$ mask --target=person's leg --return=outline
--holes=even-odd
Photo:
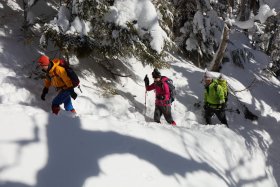
[[[204,117],[207,124],[212,124],[212,120],[211,119],[213,115],[214,114],[213,109],[212,109],[209,107],[205,109]]]
[[[65,90],[63,90],[59,92],[57,96],[53,99],[52,104],[52,110],[54,114],[58,114],[58,113],[60,109],[59,105],[60,106],[63,102],[64,104],[64,108],[65,107],[65,103],[64,102],[67,101],[68,102],[68,106],[66,107],[69,107],[64,109],[68,110],[67,109],[71,110],[71,105],[73,110],[72,102],[71,104],[70,92]],[[69,105],[69,100],[66,100],[69,98],[70,99],[70,103]]]
[[[63,103],[64,103],[64,107],[66,111],[70,111],[74,110],[71,99],[70,95],[66,97]]]
[[[166,120],[169,124],[176,125],[175,121],[173,119],[171,111],[171,106],[161,106],[161,109],[164,116]]]
[[[217,110],[215,113],[218,118],[222,124],[224,124],[228,127],[227,119],[226,118],[225,111],[223,110]]]
[[[158,123],[160,123],[160,119],[162,114],[162,111],[161,111],[159,106],[155,105],[154,117],[154,121]]]

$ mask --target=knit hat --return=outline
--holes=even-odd
[[[160,78],[161,76],[161,74],[158,69],[154,69],[154,71],[152,73],[152,77],[155,78]]]
[[[221,72],[218,78],[218,79],[223,80],[225,80],[224,76]]]
[[[207,80],[212,80],[213,78],[213,76],[210,72],[206,71],[204,75],[204,79]]]
[[[42,66],[48,66],[50,62],[49,59],[49,57],[45,55],[44,55],[40,56],[40,58],[38,59],[38,63]]]

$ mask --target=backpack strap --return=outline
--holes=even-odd
[[[214,86],[213,86],[216,92],[217,92],[218,84],[217,82],[214,82]]]
[[[53,71],[54,75],[55,76],[50,77],[52,80],[53,77],[57,77],[58,78],[63,82],[64,82],[65,86],[66,85],[64,81],[63,80],[56,72],[56,66]],[[61,67],[62,67],[62,66],[61,65]]]
[[[164,84],[167,84],[169,89],[169,86],[168,81],[170,79],[164,76],[162,77],[167,80],[161,80],[162,84],[162,88],[164,91]],[[168,91],[170,92],[170,90]],[[170,94],[171,93],[169,93],[169,94]]]
[[[227,91],[226,89],[226,94],[224,88],[221,84],[220,86],[221,86],[224,93],[225,100],[227,101],[228,96],[229,94],[228,87],[226,87]],[[214,86],[216,92],[217,92],[217,88],[219,84],[217,81],[216,84]]]
[[[219,85],[219,83],[215,82],[213,87],[214,87],[216,94],[218,95],[217,91],[218,93],[218,86],[222,87],[223,86]],[[221,87],[222,91],[224,90],[222,89]]]
[[[56,66],[53,71],[54,75],[53,77],[59,77],[61,80],[61,78],[56,72]]]

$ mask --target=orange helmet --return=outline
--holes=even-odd
[[[38,63],[42,66],[48,66],[50,62],[49,59],[49,57],[45,55],[44,55],[40,56],[40,58],[38,59]]]

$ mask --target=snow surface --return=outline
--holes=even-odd
[[[251,18],[249,20],[245,21],[239,21],[231,19],[227,20],[228,23],[238,26],[239,28],[246,29],[252,28],[254,26],[254,22],[255,20],[259,20],[261,23],[265,23],[265,22],[270,16],[274,16],[277,15],[275,8],[271,8],[269,5],[265,4],[264,4],[262,5],[261,5],[258,11],[258,14],[256,15],[251,15]]]
[[[116,95],[107,98],[101,94],[102,90],[97,83],[99,71],[94,69],[89,59],[80,60],[72,58],[76,69],[81,78],[82,93],[76,90],[79,96],[73,103],[80,116],[74,117],[62,110],[59,116],[55,116],[50,113],[51,100],[56,94],[55,90],[50,90],[46,101],[41,101],[40,96],[43,85],[42,81],[29,77],[31,70],[35,69],[34,61],[38,56],[40,51],[37,39],[30,41],[24,38],[19,28],[20,22],[15,22],[22,16],[18,9],[18,5],[13,1],[7,1],[7,4],[2,3],[0,11],[0,84],[0,187],[90,187],[94,186],[103,187],[119,186],[124,187],[138,186],[152,187],[156,186],[167,187],[227,187],[251,186],[256,187],[275,187],[280,185],[280,164],[279,160],[280,146],[280,122],[280,105],[279,101],[280,91],[280,82],[274,78],[266,78],[263,69],[269,64],[269,58],[259,51],[255,51],[250,48],[250,44],[242,34],[235,32],[231,33],[229,50],[246,49],[255,56],[244,63],[244,69],[239,68],[231,63],[226,63],[223,67],[223,73],[238,98],[255,114],[259,115],[259,120],[254,122],[244,118],[243,112],[238,101],[232,94],[229,98],[228,108],[241,109],[241,114],[227,112],[230,129],[218,124],[210,126],[203,125],[202,109],[193,107],[193,104],[202,100],[203,88],[201,81],[204,71],[196,67],[189,62],[170,56],[171,69],[161,70],[162,74],[168,76],[174,80],[179,95],[173,105],[173,113],[178,126],[174,127],[169,125],[162,119],[163,124],[157,124],[152,121],[154,106],[154,92],[148,92],[145,105],[145,94],[143,78],[147,73],[151,79],[152,68],[145,66],[133,59],[123,59],[135,75],[133,79],[121,77],[115,89]],[[103,80],[107,83],[113,82],[104,76]],[[255,79],[249,90],[245,89]]]

